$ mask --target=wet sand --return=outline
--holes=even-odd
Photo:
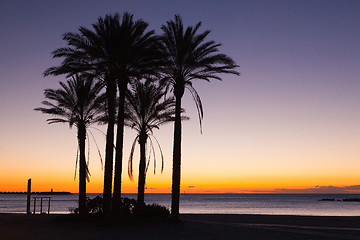
[[[325,217],[293,216],[249,215],[192,214],[185,214],[181,215],[182,223],[177,224],[170,222],[161,222],[157,221],[149,223],[142,223],[122,225],[116,224],[107,224],[95,222],[69,222],[56,220],[57,215],[37,215],[11,214],[0,214],[0,240],[28,240],[32,239],[41,240],[49,239],[56,240],[79,240],[84,239],[89,240],[102,239],[100,240],[131,239],[152,239],[156,240],[169,239],[244,239],[248,240],[255,239],[272,239],[276,240],[289,239],[317,239],[321,240],[342,239],[360,239],[360,217]]]

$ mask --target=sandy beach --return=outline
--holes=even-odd
[[[56,217],[60,215],[34,215],[12,214],[0,214],[0,240],[25,240],[32,239],[43,240],[47,239],[58,240],[73,240],[85,239],[90,240],[100,239],[104,240],[121,239],[225,239],[321,239],[360,239],[360,217],[325,217],[291,216],[249,215],[189,214],[180,215],[183,223],[177,224],[169,222],[159,222],[131,224],[124,225],[114,224],[90,223],[58,221]]]

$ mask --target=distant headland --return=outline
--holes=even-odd
[[[33,192],[30,194],[43,195],[72,195],[72,193],[71,192],[67,192],[63,191],[59,192],[49,191],[51,192]],[[27,194],[27,192],[0,192],[0,194]]]

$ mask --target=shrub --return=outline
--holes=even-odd
[[[153,204],[149,205],[142,203],[138,203],[137,200],[133,199],[126,198],[122,198],[121,201],[120,208],[118,212],[119,214],[118,218],[119,218],[123,220],[134,219],[143,218],[154,217],[167,218],[170,214],[169,210],[166,208],[157,204]]]
[[[138,204],[136,208],[134,208],[133,212],[133,216],[136,217],[153,217],[168,218],[170,214],[169,210],[165,207],[157,204],[145,205],[147,204]]]
[[[165,207],[157,204],[152,204],[148,205],[143,203],[138,203],[137,200],[133,199],[126,198],[122,198],[119,211],[117,211],[119,215],[114,218],[116,220],[120,220],[124,221],[132,219],[147,218],[151,217],[160,218],[168,218],[170,214],[169,210]],[[87,198],[86,202],[89,215],[90,214],[97,215],[103,213],[103,199],[101,196],[97,196],[93,199]],[[79,212],[78,208],[69,208],[70,212],[75,213],[73,214],[78,214]]]
[[[103,198],[100,196],[96,196],[95,198],[91,199],[87,198],[87,202],[86,204],[88,211],[88,213],[96,214],[100,214],[103,213]]]
[[[95,198],[91,199],[87,197],[86,201],[87,211],[88,213],[93,214],[101,214],[103,211],[103,198],[100,196],[96,196]],[[79,214],[79,208],[69,208],[69,211],[74,214]]]

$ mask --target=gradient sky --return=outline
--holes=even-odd
[[[182,180],[182,192],[354,192],[360,189],[360,1],[309,0],[259,1],[186,1],[94,1],[23,1],[5,0],[0,4],[0,191],[26,191],[27,178],[32,178],[34,191],[78,191],[78,182],[73,180],[76,150],[76,130],[60,124],[47,125],[46,116],[32,110],[41,104],[44,88],[58,88],[58,82],[65,77],[42,77],[44,70],[60,62],[51,58],[51,51],[66,45],[61,36],[66,32],[76,32],[79,26],[91,27],[99,16],[127,11],[134,14],[135,19],[142,18],[150,24],[149,28],[161,33],[160,26],[177,14],[181,15],[185,25],[193,25],[201,20],[203,24],[201,30],[212,30],[208,39],[221,43],[221,52],[230,55],[240,66],[241,77],[225,75],[222,82],[214,81],[210,83],[198,81],[195,86],[202,99],[205,113],[204,117],[203,134],[200,133],[195,106],[189,93],[185,94],[183,104],[191,120],[183,123]],[[151,167],[147,179],[147,192],[169,192],[171,187],[172,125],[170,124],[155,132],[165,154],[165,172],[153,176]],[[87,192],[102,192],[103,176],[94,141],[90,140],[90,170],[92,175]],[[127,176],[127,161],[134,133],[127,128],[125,138],[123,184],[125,192],[136,192],[136,182],[131,182]],[[92,129],[100,148],[104,152],[105,137],[96,130]]]

